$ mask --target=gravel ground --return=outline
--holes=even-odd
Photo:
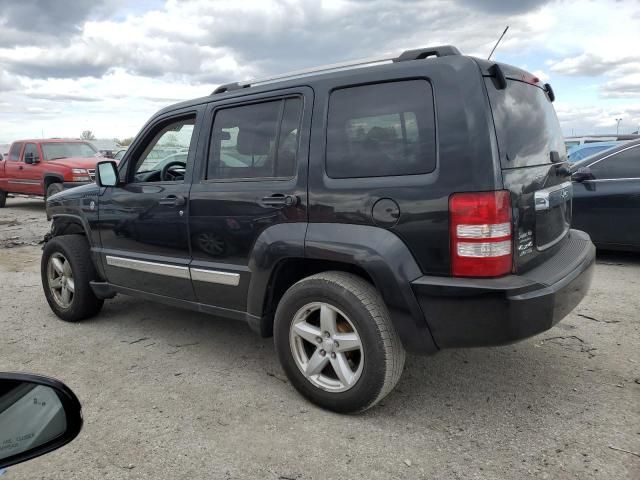
[[[640,255],[600,254],[591,295],[557,327],[531,339],[508,347],[444,351],[432,357],[409,357],[401,382],[382,404],[360,416],[343,416],[323,411],[302,399],[287,382],[277,361],[272,340],[257,338],[246,325],[121,296],[107,303],[100,316],[80,324],[63,323],[50,312],[42,293],[39,275],[40,247],[35,245],[47,229],[41,201],[10,199],[0,213],[0,370],[38,372],[60,378],[75,390],[83,405],[85,427],[76,441],[54,453],[9,469],[6,479],[338,479],[460,479],[563,478],[588,479],[640,479],[640,457],[610,447],[640,453]]]

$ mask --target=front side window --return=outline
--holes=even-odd
[[[28,143],[25,147],[23,155],[23,157],[26,161],[27,158],[32,158],[33,161],[40,161],[37,145],[33,143]]]
[[[49,143],[43,143],[42,148],[44,160],[48,161],[73,157],[94,157],[98,153],[97,149],[88,143],[78,142],[51,142]]]
[[[615,154],[592,165],[590,169],[594,179],[609,179],[640,178],[640,145]]]
[[[178,120],[170,121],[153,135],[136,162],[135,167],[134,181],[141,182],[174,181],[183,181],[191,146],[195,123],[195,115]]]
[[[11,148],[8,156],[8,160],[11,161],[18,161],[20,157],[20,153],[23,145],[22,143],[14,143]]]
[[[295,176],[299,138],[300,122],[302,110],[302,98],[296,97],[222,109],[216,113],[212,131],[208,165],[207,179],[291,178]]]
[[[334,91],[330,96],[328,117],[326,167],[328,176],[334,178],[375,177],[422,174],[434,171],[436,162],[434,105],[431,85],[424,80],[412,80],[345,88]]]

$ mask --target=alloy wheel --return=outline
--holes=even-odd
[[[332,392],[343,392],[353,387],[361,376],[364,364],[364,352],[361,339],[354,325],[346,315],[334,306],[324,302],[315,302],[303,306],[295,315],[290,328],[290,347],[296,364],[305,377],[315,386],[321,389]]]
[[[60,253],[56,252],[48,259],[47,272],[48,285],[53,298],[58,305],[65,309],[69,308],[72,304],[75,291],[75,287],[72,269],[70,264],[66,257]]]

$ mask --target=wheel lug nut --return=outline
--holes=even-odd
[[[320,337],[316,337],[316,342],[318,343],[322,343],[322,338]]]
[[[339,348],[339,342],[335,341],[334,342],[334,348]]]
[[[325,356],[326,354],[325,350],[320,350],[320,352],[319,352],[321,356]]]
[[[331,358],[334,359],[336,358],[336,354],[335,353],[331,353]]]
[[[330,338],[330,333],[328,332],[324,332],[324,337],[326,338]]]

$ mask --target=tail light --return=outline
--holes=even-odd
[[[511,271],[512,263],[512,230],[510,196],[508,191],[457,193],[449,198],[452,275],[463,277],[494,277],[504,275]]]

